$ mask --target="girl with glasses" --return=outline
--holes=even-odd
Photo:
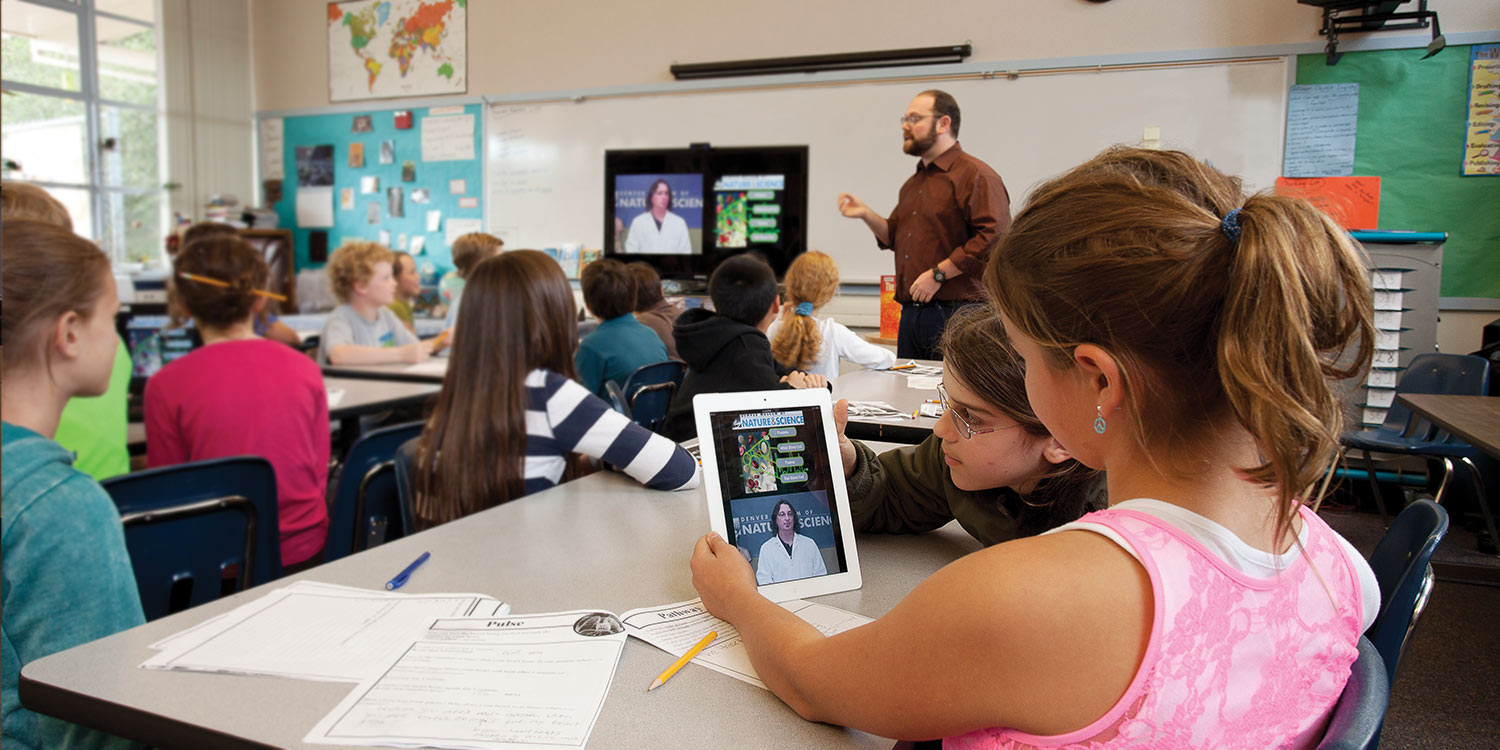
[[[843,435],[848,404],[841,402],[834,409],[840,432],[840,447],[856,530],[886,533],[921,533],[941,527],[956,518],[966,531],[987,545],[1037,534],[1104,506],[1103,476],[1072,458],[1035,415],[1026,400],[1024,367],[1007,342],[1001,319],[992,307],[976,304],[960,311],[949,322],[941,346],[945,358],[944,383],[938,391],[946,412],[924,443],[880,453]]]

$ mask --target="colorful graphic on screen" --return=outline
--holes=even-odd
[[[784,175],[725,175],[714,183],[716,248],[743,248],[758,244],[773,245],[780,243],[782,236],[782,213],[786,179]]]

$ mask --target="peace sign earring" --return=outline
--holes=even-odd
[[[1098,434],[1104,434],[1107,428],[1106,422],[1102,414],[1102,405],[1096,405],[1097,416],[1093,423],[1093,429]]]

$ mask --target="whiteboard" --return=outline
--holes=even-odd
[[[1113,143],[1141,144],[1145,127],[1159,127],[1162,147],[1188,150],[1224,171],[1243,177],[1249,190],[1271,188],[1280,170],[1288,77],[1285,58],[1266,61],[1082,72],[1004,78],[863,83],[492,106],[486,128],[488,224],[511,247],[554,247],[573,241],[589,248],[604,248],[604,150],[635,148],[682,148],[701,141],[717,146],[809,145],[808,248],[825,251],[837,261],[844,283],[874,283],[894,270],[891,254],[879,250],[864,223],[838,214],[835,200],[840,192],[852,192],[882,214],[893,210],[899,187],[913,172],[917,159],[902,153],[899,120],[912,96],[929,87],[952,92],[961,107],[960,141],[965,149],[993,166],[1007,185],[1015,213],[1032,186],[1081,162]]]

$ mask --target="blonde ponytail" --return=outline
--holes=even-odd
[[[772,345],[773,356],[783,365],[798,370],[805,370],[817,362],[821,351],[822,341],[820,326],[811,314],[832,299],[838,287],[838,269],[830,257],[818,251],[807,251],[798,256],[789,267],[785,276],[786,293],[780,317],[781,324]]]

